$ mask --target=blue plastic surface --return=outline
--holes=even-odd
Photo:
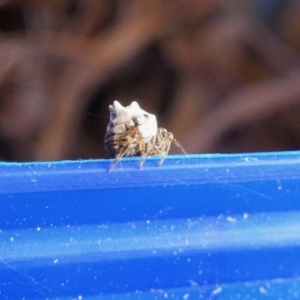
[[[40,163],[0,163],[0,299],[184,299],[298,299],[300,295],[300,152],[283,152],[258,154],[169,156],[162,167],[156,167],[160,158],[152,157],[147,159],[143,168],[138,170],[139,157],[123,159],[111,172],[106,172],[112,160],[69,161]]]

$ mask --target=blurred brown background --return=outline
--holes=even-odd
[[[38,0],[0,0],[0,160],[21,161],[107,157],[103,140],[108,120],[108,106],[117,98],[124,106],[136,99],[144,109],[157,115],[160,125],[172,132],[189,153],[258,151],[300,149],[300,2],[296,0],[208,0]],[[173,147],[173,153],[179,150]]]

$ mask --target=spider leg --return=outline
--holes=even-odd
[[[111,165],[110,166],[108,170],[110,172],[115,166],[120,159],[125,155],[127,148],[128,150],[128,145],[127,147],[122,147],[120,151],[115,158],[115,159]]]
[[[139,165],[139,169],[141,169],[145,161],[147,154],[146,147],[142,136],[140,134],[139,139],[139,151],[141,155],[141,159]]]
[[[172,143],[173,143],[185,154],[187,154],[183,147],[182,146],[174,137],[172,133],[163,128],[158,128],[158,132],[157,137],[158,144],[157,153],[161,155],[162,157],[159,163],[159,166],[161,166],[169,152]]]
[[[163,163],[165,159],[168,154],[173,138],[173,134],[169,132],[162,128],[159,128],[158,141],[159,139],[159,154],[161,154],[161,158],[162,157],[158,165],[159,166],[161,166]]]
[[[171,144],[171,140],[167,140],[165,144],[165,148],[166,148],[163,153],[160,161],[158,165],[159,166],[161,166],[162,165],[164,161],[167,156],[170,149]]]
[[[128,151],[131,151],[131,147],[130,149],[131,144],[128,143],[128,145],[121,148],[119,152],[115,158],[115,159],[109,168],[108,171],[110,171],[114,168],[117,163],[123,156],[127,156],[128,155]]]
[[[148,143],[146,144],[145,145],[143,138],[142,141],[143,147],[143,151],[141,151],[141,153],[142,159],[141,157],[139,168],[143,168],[142,167],[145,161],[147,155],[152,155],[154,151],[155,147],[155,137],[152,137]]]
[[[183,153],[187,155],[186,151],[184,149],[180,143],[179,143],[174,137],[172,142],[183,152]]]

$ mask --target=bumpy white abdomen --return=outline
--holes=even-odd
[[[118,101],[114,101],[113,105],[109,105],[110,118],[105,137],[105,146],[112,156],[116,157],[124,147],[128,147],[123,156],[127,156],[140,155],[140,144],[146,144],[157,135],[157,125],[156,116],[141,109],[138,103],[134,101],[128,107],[123,107]]]

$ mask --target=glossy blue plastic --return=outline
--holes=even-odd
[[[160,158],[152,157],[147,159],[143,168],[138,170],[139,158],[122,159],[111,172],[106,171],[112,160],[69,161],[38,163],[0,163],[0,299],[158,299],[282,299],[287,300],[300,298],[300,152],[295,152],[256,154],[169,156],[161,167],[156,167]]]

